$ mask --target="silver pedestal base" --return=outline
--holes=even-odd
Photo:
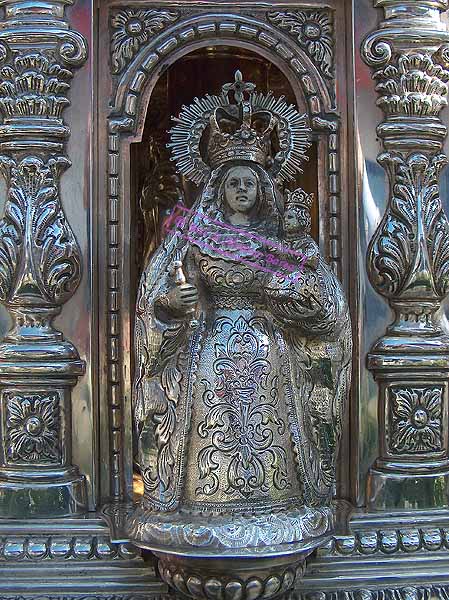
[[[158,566],[161,577],[173,590],[183,596],[200,599],[214,600],[218,598],[225,598],[229,600],[256,600],[262,598],[277,598],[292,589],[296,581],[300,580],[305,570],[305,560],[307,553],[295,557],[289,556],[281,556],[264,558],[253,557],[249,559],[234,558],[212,559],[173,555],[155,552],[159,560]]]
[[[153,555],[148,552],[143,560],[139,550],[126,543],[122,527],[132,508],[128,504],[105,507],[107,519],[92,513],[84,518],[57,519],[28,521],[0,521],[0,599],[6,600],[165,600],[186,595],[171,592],[158,573]],[[293,591],[284,596],[290,600],[426,600],[449,599],[449,512],[434,510],[397,513],[354,513],[350,520],[350,531],[336,535],[307,558],[305,576],[296,578]],[[270,598],[270,592],[276,593],[276,582],[272,578],[264,588],[265,598]],[[248,589],[256,592],[259,584],[256,580]],[[162,563],[162,577],[167,576]],[[176,584],[182,587],[182,581],[179,577]],[[245,562],[241,560],[240,568],[245,568]]]
[[[318,547],[326,543],[335,531],[335,506],[318,508],[289,506],[275,511],[254,514],[232,513],[210,513],[181,509],[171,512],[159,512],[147,507],[144,498],[128,518],[126,526],[131,542],[140,547],[152,551],[159,559],[159,572],[162,578],[175,591],[196,600],[255,600],[277,597],[289,591],[303,574],[307,557]]]

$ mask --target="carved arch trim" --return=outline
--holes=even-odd
[[[122,131],[133,131],[143,125],[136,120],[144,113],[142,106],[147,106],[153,86],[149,82],[156,81],[161,70],[175,62],[184,55],[213,41],[221,45],[227,44],[246,48],[264,56],[280,69],[295,89],[298,81],[307,104],[310,116],[335,111],[329,92],[316,67],[306,53],[287,36],[276,27],[259,19],[246,17],[242,15],[226,15],[222,23],[218,21],[223,18],[223,14],[208,13],[207,15],[191,17],[177,23],[163,32],[141,49],[130,63],[118,83],[112,103],[113,108],[112,113],[125,115],[126,123],[122,123]]]

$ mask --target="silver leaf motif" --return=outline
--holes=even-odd
[[[334,50],[333,27],[333,19],[331,11],[302,10],[300,11],[276,12],[268,12],[268,18],[271,22],[279,27],[287,30],[294,35],[300,46],[307,52],[323,75],[330,80],[334,77]]]
[[[4,217],[0,223],[0,298],[8,303],[17,304],[21,302],[33,306],[59,305],[69,298],[77,288],[81,275],[80,251],[75,238],[66,220],[59,198],[59,178],[61,171],[69,166],[70,162],[64,156],[45,161],[37,156],[28,156],[18,162],[3,156],[0,160],[0,165],[9,180],[9,191]]]
[[[383,295],[390,298],[408,294],[419,286],[421,293],[425,293],[429,298],[443,297],[449,289],[449,222],[442,209],[438,185],[440,171],[447,162],[446,156],[440,154],[429,157],[420,153],[413,153],[405,158],[396,153],[387,152],[380,155],[378,160],[386,169],[390,177],[392,193],[389,206],[382,221],[372,239],[368,250],[369,272],[372,284]],[[423,283],[422,272],[426,272],[426,278]]]
[[[449,73],[439,62],[439,56],[415,52],[404,55],[399,55],[394,61],[390,61],[387,66],[374,72],[373,77],[377,82],[376,90],[380,96],[376,103],[386,114],[426,116],[437,116],[442,108],[447,105],[447,100]]]
[[[442,387],[422,388],[400,388],[392,387],[390,391],[391,412],[390,417],[391,422],[390,441],[390,448],[398,453],[416,453],[437,452],[442,450],[442,411],[443,391]]]
[[[179,14],[173,11],[165,10],[143,10],[130,8],[126,8],[114,14],[111,20],[111,26],[114,32],[111,39],[112,49],[112,72],[116,74],[120,73],[139,51],[141,47],[148,43],[150,39],[156,35],[171,23],[178,19]]]
[[[70,103],[66,95],[70,87],[70,82],[73,73],[59,64],[50,52],[37,51],[24,54],[14,54],[13,60],[0,68],[0,111],[7,117],[21,117],[36,116],[60,119],[63,111]]]
[[[8,455],[8,461],[12,462],[31,463],[35,462],[44,463],[53,463],[59,461],[61,456],[59,435],[60,405],[60,398],[57,392],[40,395],[24,396],[10,392],[6,392],[6,429],[7,435],[6,444]]]

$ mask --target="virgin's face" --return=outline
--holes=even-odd
[[[257,180],[255,174],[247,167],[235,167],[230,170],[226,178],[224,188],[225,194],[225,198],[229,206],[234,212],[241,213],[248,213],[255,206],[257,199],[258,189]]]

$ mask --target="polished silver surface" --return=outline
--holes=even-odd
[[[438,116],[447,102],[449,75],[447,57],[449,35],[439,13],[443,10],[441,2],[413,3],[382,0],[376,4],[384,8],[384,18],[377,30],[367,36],[362,46],[362,57],[372,69],[378,95],[377,105],[382,109],[385,117],[376,129],[385,151],[378,156],[378,161],[387,171],[390,183],[390,197],[383,218],[370,242],[367,258],[367,268],[372,286],[387,299],[394,312],[394,321],[369,352],[368,363],[379,385],[379,428],[380,456],[371,469],[367,484],[367,504],[373,509],[427,508],[449,506],[449,476],[448,420],[449,334],[438,312],[448,291],[449,223],[441,203],[439,187],[440,173],[448,160],[441,152],[447,129]]]
[[[99,214],[100,264],[99,275],[100,297],[107,297],[106,312],[100,316],[101,388],[108,393],[109,422],[103,421],[105,431],[101,439],[109,446],[110,460],[103,473],[105,487],[111,485],[111,495],[119,499],[129,493],[131,483],[130,440],[131,420],[129,411],[131,362],[130,357],[132,327],[128,309],[134,304],[128,293],[132,282],[130,273],[134,258],[130,253],[130,239],[132,235],[130,190],[135,176],[129,161],[133,143],[139,143],[144,135],[144,117],[154,89],[163,71],[192,51],[214,45],[249,49],[266,58],[280,69],[291,85],[300,111],[309,113],[313,134],[319,149],[318,170],[319,238],[322,254],[349,288],[350,272],[342,267],[348,259],[349,248],[345,237],[348,230],[348,203],[351,179],[346,170],[348,159],[345,140],[347,135],[346,92],[346,68],[341,61],[334,64],[333,69],[342,83],[338,90],[327,69],[315,69],[310,42],[305,37],[298,48],[297,37],[290,27],[278,26],[274,13],[268,14],[263,5],[252,8],[252,12],[238,8],[233,12],[221,9],[216,13],[214,4],[193,9],[191,4],[177,3],[171,10],[179,14],[176,20],[162,18],[158,28],[149,27],[144,36],[146,42],[139,41],[143,34],[133,34],[125,27],[129,42],[136,38],[132,51],[137,53],[124,69],[111,77],[111,82],[100,80],[100,96],[108,98],[113,110],[104,109],[102,115],[108,119],[109,131],[99,129],[100,147],[107,148],[107,156],[100,155],[99,173],[108,172],[108,181],[101,184],[101,190],[108,194],[108,212]],[[329,24],[329,9],[298,9],[296,17],[311,27],[317,21],[323,24],[323,40],[318,39],[319,46],[328,49],[330,30],[336,26],[341,33],[345,28],[343,8],[335,4],[335,19]],[[112,24],[119,14],[133,25],[136,19],[143,23],[146,16],[126,13],[126,5],[116,2],[102,6],[99,22]],[[100,53],[114,53],[117,28],[111,26],[101,39]],[[341,462],[338,486],[347,495],[352,494],[348,463]],[[344,35],[333,37],[333,51],[345,55]],[[102,246],[107,231],[107,247]],[[138,9],[145,13],[145,7],[142,3]],[[345,435],[344,445],[349,443]]]
[[[354,341],[351,399],[343,426],[336,492],[359,507],[346,531],[336,523],[337,533],[308,559],[304,575],[300,569],[292,596],[299,599],[422,600],[448,597],[448,525],[445,512],[434,507],[446,501],[445,470],[447,399],[444,353],[434,354],[428,369],[422,371],[422,330],[406,333],[419,344],[393,349],[407,376],[385,379],[385,345],[373,353],[375,370],[368,371],[366,356],[395,319],[385,285],[379,282],[377,265],[367,275],[366,258],[371,239],[370,260],[381,255],[378,247],[392,248],[391,237],[382,236],[382,218],[407,200],[403,195],[390,192],[389,186],[411,189],[413,197],[448,210],[449,174],[437,157],[441,141],[448,150],[438,119],[447,126],[445,80],[437,65],[447,69],[433,51],[447,42],[447,1],[353,0],[259,2],[215,0],[106,1],[12,0],[2,3],[0,26],[3,36],[15,35],[20,53],[31,46],[38,54],[50,50],[49,29],[62,41],[70,30],[85,37],[89,51],[82,68],[64,67],[73,72],[58,132],[71,134],[60,142],[64,152],[30,146],[12,157],[17,165],[6,164],[7,178],[0,178],[0,211],[3,215],[9,187],[21,194],[20,173],[30,166],[27,156],[41,158],[47,184],[53,176],[46,156],[64,154],[73,164],[62,173],[56,173],[57,203],[62,204],[75,268],[71,297],[67,294],[53,325],[74,347],[86,371],[58,381],[58,387],[40,386],[45,374],[33,383],[34,392],[23,399],[23,385],[9,387],[4,405],[19,411],[4,428],[6,438],[25,440],[26,448],[14,444],[15,470],[24,453],[34,461],[38,449],[45,459],[72,452],[72,461],[85,478],[89,511],[103,506],[108,527],[92,511],[85,518],[0,519],[0,588],[2,599],[133,599],[174,597],[155,569],[155,557],[146,562],[122,547],[128,540],[124,526],[134,508],[119,501],[131,498],[133,471],[131,404],[134,299],[135,207],[143,200],[142,178],[136,186],[136,151],[148,153],[146,115],[158,101],[156,91],[165,74],[199,51],[214,54],[253,52],[254,71],[265,61],[283,74],[300,113],[309,112],[317,159],[320,185],[316,192],[319,249],[342,281],[351,307]],[[410,85],[420,81],[421,100],[438,112],[425,122],[424,133],[436,129],[429,144],[423,144],[423,131],[412,133],[405,127],[391,145],[389,126],[380,130],[388,146],[383,166],[375,160],[381,150],[375,128],[397,109],[408,123],[415,117]],[[370,465],[391,446],[395,454],[377,474],[375,512],[366,512],[366,480]],[[360,50],[367,35],[382,61],[392,47],[391,68],[365,65]],[[267,581],[262,577],[243,590],[249,594],[278,592],[285,579]],[[65,487],[59,482],[56,496],[67,508],[73,485],[85,486],[73,471]],[[147,257],[161,242],[154,234],[155,215],[147,212]],[[57,447],[58,402],[71,404],[73,414],[58,415],[64,445]],[[0,306],[0,329],[2,337],[11,329],[11,318],[4,306]],[[431,246],[424,284],[442,273],[433,266],[434,251]],[[193,91],[183,102],[204,94],[197,79],[183,84]],[[389,503],[416,507],[411,511],[384,509],[386,489]],[[159,182],[148,169],[146,184],[151,197]],[[38,486],[21,481],[20,494],[40,493]],[[187,584],[182,568],[173,584],[182,594]],[[207,577],[201,582],[211,594],[224,591]],[[15,123],[7,144],[24,142]],[[408,262],[394,274],[395,285],[402,285]],[[347,510],[339,504],[334,515],[344,523]],[[415,221],[393,220],[404,232]],[[42,249],[27,237],[35,256],[40,259]],[[166,561],[165,578],[172,578],[173,562]],[[425,62],[409,64],[413,54],[423,55]],[[40,283],[46,272],[35,268],[34,276]],[[446,298],[437,314],[445,322]],[[424,312],[435,307],[421,301]],[[423,502],[433,510],[415,509]],[[403,236],[404,247],[415,247]],[[384,407],[392,407],[383,422]],[[20,426],[25,417],[29,429]]]
[[[349,178],[344,170],[347,160],[344,140],[347,130],[345,107],[345,85],[341,86],[338,97],[338,109],[334,82],[314,67],[309,53],[296,45],[296,35],[287,28],[275,27],[263,7],[216,14],[213,7],[197,11],[188,3],[180,13],[178,4],[172,10],[183,16],[172,21],[162,18],[159,29],[146,32],[143,44],[136,33],[133,48],[137,53],[124,69],[111,77],[111,82],[100,80],[100,95],[114,108],[102,110],[101,116],[108,119],[108,135],[100,127],[98,149],[107,149],[107,155],[99,154],[99,176],[107,170],[109,179],[100,186],[101,192],[107,192],[108,211],[98,213],[99,239],[107,235],[107,247],[100,246],[99,278],[100,294],[103,304],[100,311],[100,388],[107,391],[108,401],[101,408],[108,413],[110,435],[102,438],[103,449],[108,449],[110,459],[102,471],[102,486],[106,493],[109,475],[110,494],[118,499],[129,494],[131,486],[131,427],[130,402],[132,363],[130,356],[132,329],[130,315],[133,299],[128,296],[132,286],[131,269],[135,259],[130,251],[133,232],[131,223],[133,171],[129,158],[133,143],[138,143],[144,134],[144,116],[154,88],[162,71],[190,52],[211,45],[229,45],[252,50],[273,62],[291,83],[298,107],[312,115],[311,124],[319,149],[318,171],[319,175],[318,201],[320,208],[319,238],[323,255],[348,286],[351,274],[342,266],[348,255],[345,233],[348,226],[346,218]],[[119,14],[132,24],[145,16],[127,13],[125,4],[113,3],[110,7],[103,5],[99,22],[110,25],[106,36],[101,39],[100,53],[110,52],[111,58],[117,46],[113,41],[117,28],[111,25]],[[329,10],[317,11],[306,9],[307,23],[329,16]],[[346,473],[339,478],[338,485],[348,487],[348,466],[344,462],[338,467]],[[345,81],[346,72],[342,62],[332,65],[341,81]],[[333,42],[340,53],[344,51],[343,36]],[[341,12],[333,25],[343,29],[343,16]],[[328,40],[330,24],[326,24],[324,43]],[[130,41],[134,39],[129,29],[124,28]]]
[[[336,462],[350,380],[352,340],[348,306],[337,278],[326,264],[310,234],[312,197],[300,189],[290,192],[284,188],[304,163],[311,131],[305,115],[270,92],[262,94],[236,70],[234,82],[225,83],[218,95],[208,95],[183,108],[170,133],[170,148],[179,172],[203,187],[190,210],[184,206],[166,222],[167,237],[147,263],[141,279],[136,307],[133,414],[136,426],[144,496],[127,524],[132,542],[157,554],[163,580],[189,596],[214,598],[217,592],[235,599],[282,595],[301,574],[304,559],[334,531],[333,495],[335,490]],[[279,146],[272,144],[276,132]]]
[[[0,344],[1,413],[0,494],[0,515],[5,518],[66,516],[80,514],[87,509],[85,479],[71,463],[71,389],[85,369],[76,349],[53,325],[53,320],[78,286],[82,275],[80,249],[63,211],[60,196],[60,176],[71,165],[65,153],[65,142],[70,132],[61,115],[70,102],[67,97],[73,73],[86,61],[87,51],[84,38],[70,28],[64,18],[64,5],[72,2],[42,2],[37,16],[30,2],[0,2],[6,14],[0,32],[0,63],[1,73],[0,108],[2,119],[0,130],[0,166],[7,183],[7,198],[0,230],[0,299],[6,305],[13,322],[12,327]]]

